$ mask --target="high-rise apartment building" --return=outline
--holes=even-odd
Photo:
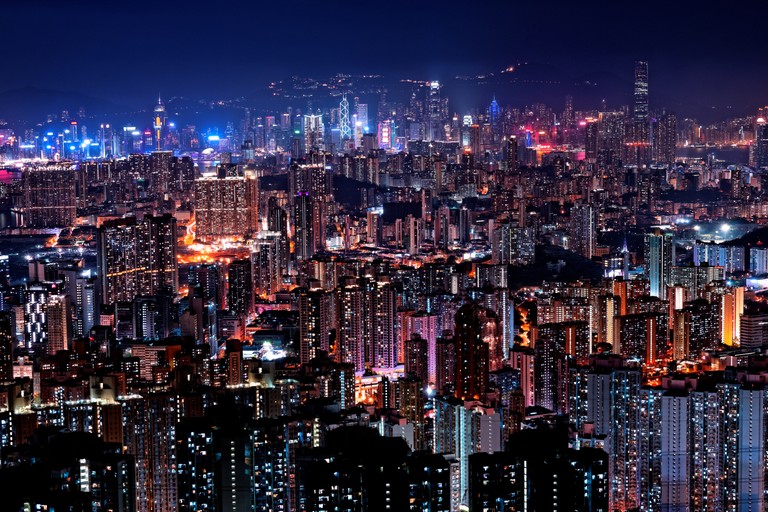
[[[132,301],[137,295],[154,295],[162,288],[168,286],[173,290],[178,290],[178,265],[176,259],[177,238],[176,219],[170,215],[156,216],[147,215],[140,221],[133,217],[105,222],[98,230],[98,241],[97,256],[98,272],[101,283],[102,303],[111,304],[117,301]]]
[[[76,191],[75,168],[73,164],[63,162],[52,163],[36,166],[26,166],[22,171],[22,205],[23,223],[25,227],[34,228],[49,228],[74,226],[76,218]]]
[[[207,242],[225,239],[241,239],[256,232],[258,228],[258,182],[256,178],[248,176],[235,176],[231,177],[203,177],[195,180],[195,239]]]

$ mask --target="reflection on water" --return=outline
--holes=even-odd
[[[749,147],[732,147],[728,146],[723,148],[709,147],[692,147],[678,148],[676,152],[676,157],[681,158],[700,158],[706,160],[709,155],[713,155],[715,159],[724,161],[726,165],[737,164],[747,165],[749,161]]]

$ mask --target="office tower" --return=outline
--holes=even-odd
[[[308,192],[300,192],[295,199],[293,224],[294,232],[294,247],[297,263],[310,258],[314,255],[317,249],[315,245],[316,240],[314,216],[315,212],[313,199]]]
[[[349,109],[349,103],[347,99],[347,95],[344,93],[341,100],[339,113],[340,115],[340,135],[342,140],[347,140],[351,138],[350,116]]]
[[[252,311],[254,300],[254,288],[252,280],[252,265],[249,259],[231,261],[228,267],[228,281],[227,304],[228,310],[240,315],[247,315]]]
[[[167,126],[166,109],[160,97],[158,97],[158,102],[154,109],[153,124],[155,144],[155,148],[158,152],[164,150],[164,139],[166,134]]]
[[[267,207],[267,225],[268,231],[276,232],[282,234],[287,240],[288,234],[288,217],[284,208],[279,205],[277,197],[273,196],[268,198]]]
[[[117,301],[132,301],[137,295],[154,295],[167,285],[174,291],[178,290],[178,271],[176,257],[177,231],[175,218],[170,215],[156,216],[147,215],[140,221],[133,217],[104,222],[98,231],[98,247],[97,254],[98,272],[101,283],[102,303],[111,304]]]
[[[206,177],[198,178],[195,182],[195,239],[208,242],[226,239],[241,239],[258,231],[258,182],[255,177],[247,176],[239,177]]]
[[[649,116],[648,87],[648,62],[644,61],[635,61],[634,84],[634,106],[633,113],[635,120],[642,121],[647,120]]]
[[[50,295],[46,305],[47,324],[47,343],[46,350],[49,355],[54,355],[59,351],[68,350],[72,339],[71,310],[71,301],[69,295]]]
[[[661,298],[662,300],[666,299],[667,286],[670,284],[671,276],[671,268],[675,263],[675,243],[672,233],[663,233],[657,232],[645,235],[644,244],[644,256],[646,268],[646,275],[650,282],[650,295]]]
[[[753,148],[753,157],[752,159],[755,166],[760,169],[768,167],[768,123],[765,118],[758,118],[756,125],[755,142]]]
[[[21,203],[22,207],[23,225],[29,228],[39,228],[69,227],[74,225],[76,218],[76,195],[75,191],[76,183],[74,165],[65,163],[51,163],[42,165],[28,165],[23,168],[21,185],[22,191]]]
[[[302,363],[307,363],[319,356],[320,351],[328,352],[333,327],[332,322],[335,316],[332,310],[334,304],[332,294],[320,289],[315,289],[307,291],[303,291],[299,297],[299,358]]]
[[[323,119],[321,115],[314,115],[310,114],[304,116],[303,121],[304,145],[304,149],[305,153],[315,150],[325,150],[325,142],[324,137],[325,133]]]
[[[134,299],[133,304],[133,333],[132,338],[139,340],[154,340],[159,338],[157,327],[158,319],[157,303],[153,297],[143,297],[139,296]]]
[[[511,136],[507,139],[506,146],[506,168],[508,172],[512,173],[518,171],[518,145],[516,136]]]
[[[441,89],[440,82],[433,81],[428,84],[427,95],[427,120],[428,124],[427,137],[427,141],[437,141],[445,139],[442,132],[443,112],[443,106],[440,93]]]
[[[456,367],[454,396],[460,399],[479,399],[483,397],[488,387],[489,346],[486,325],[489,319],[487,311],[476,303],[468,303],[461,307],[456,314],[455,338],[456,342]]]
[[[648,63],[643,61],[636,61],[635,66],[634,99],[633,117],[632,121],[626,124],[626,141],[624,155],[624,164],[643,166],[650,163],[652,156],[652,149],[650,133],[650,125],[648,95]]]
[[[571,208],[570,215],[570,238],[568,248],[585,258],[590,259],[595,255],[595,251],[597,240],[597,216],[595,211],[590,205],[577,205]]]

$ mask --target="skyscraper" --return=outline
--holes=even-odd
[[[304,130],[305,152],[307,153],[314,150],[321,150],[325,149],[324,132],[324,125],[322,115],[316,115],[310,114],[304,116]]]
[[[349,104],[346,94],[342,94],[342,98],[340,104],[340,112],[339,110],[340,118],[340,136],[342,140],[346,140],[351,138],[350,115],[349,108]]]
[[[229,310],[240,315],[246,315],[252,310],[254,299],[254,290],[252,278],[252,265],[249,259],[236,260],[229,264],[228,271],[228,286],[227,305]]]
[[[671,233],[663,233],[657,230],[657,232],[645,235],[644,248],[644,253],[646,268],[646,274],[650,282],[650,296],[666,299],[667,287],[671,279],[671,268],[675,262],[675,247],[674,238]]]
[[[762,117],[757,119],[756,126],[755,141],[753,149],[753,160],[755,167],[760,168],[768,167],[768,120]]]
[[[75,168],[71,163],[51,163],[42,165],[26,166],[22,171],[22,210],[24,226],[30,228],[42,228],[65,227],[73,226],[76,218]]]
[[[652,157],[650,133],[649,105],[648,100],[648,63],[644,61],[636,61],[635,66],[634,93],[634,102],[632,122],[626,125],[627,134],[625,143],[624,162],[626,164],[642,166],[650,163]]]
[[[635,121],[647,121],[649,117],[648,86],[648,61],[635,61],[634,84],[634,107],[633,112]]]
[[[102,303],[111,304],[117,301],[132,301],[137,295],[153,295],[166,285],[178,291],[178,270],[176,258],[177,234],[176,219],[170,215],[156,216],[147,215],[140,221],[133,217],[105,222],[98,230],[98,243],[97,256],[98,272],[101,283]]]
[[[455,331],[456,347],[456,371],[455,378],[456,388],[453,395],[460,399],[478,399],[484,396],[488,386],[489,345],[484,338],[484,326],[487,315],[485,309],[475,303],[469,303],[462,306],[456,314],[456,327]]]
[[[158,102],[154,109],[153,125],[155,142],[155,149],[160,152],[163,148],[163,141],[166,131],[167,122],[166,115],[166,109],[160,97],[158,97]]]
[[[441,89],[441,84],[437,81],[433,81],[428,84],[427,97],[427,111],[428,121],[427,140],[431,141],[444,140],[444,135],[442,132],[442,124],[443,118],[442,114]]]
[[[320,350],[328,353],[332,327],[332,320],[335,316],[332,312],[333,302],[331,293],[318,289],[302,292],[299,298],[299,354],[301,363],[307,363],[318,356]]]
[[[258,230],[258,182],[254,177],[246,176],[237,176],[233,177],[208,177],[200,178],[195,181],[195,217],[196,223],[195,238],[202,241],[212,241],[231,238],[241,238],[254,233]]]
[[[294,247],[297,263],[310,258],[316,253],[314,226],[314,202],[308,192],[300,192],[295,199],[293,222],[294,236]]]

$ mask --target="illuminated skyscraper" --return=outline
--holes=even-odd
[[[342,98],[340,104],[340,135],[342,140],[350,139],[351,137],[350,115],[349,108],[349,103],[346,94],[342,94]]]
[[[301,363],[307,363],[317,357],[320,350],[328,352],[332,325],[332,320],[335,316],[332,311],[333,303],[333,298],[331,294],[323,290],[309,290],[302,293],[299,298],[299,326],[300,348],[299,352]]]
[[[69,349],[72,338],[71,307],[70,297],[67,295],[54,295],[49,297],[46,305],[47,319],[47,345],[46,350],[49,355],[54,355],[60,351]]]
[[[665,113],[655,119],[653,125],[654,126],[653,135],[654,161],[661,163],[671,164],[675,162],[675,152],[677,144],[677,119],[674,113]]]
[[[595,251],[597,239],[597,215],[594,209],[588,205],[578,204],[571,208],[570,232],[569,249],[579,254],[585,258],[590,259],[595,255]]]
[[[310,258],[316,253],[314,226],[314,203],[313,199],[308,192],[300,192],[295,199],[293,222],[294,238],[294,248],[297,261],[302,261]]]
[[[648,86],[648,62],[644,61],[635,61],[634,88],[634,119],[637,121],[647,121],[649,117]]]
[[[111,304],[117,301],[132,301],[137,295],[153,295],[166,286],[170,286],[173,291],[178,290],[178,270],[176,258],[177,231],[175,218],[169,215],[155,217],[148,215],[140,221],[133,217],[105,222],[98,230],[98,239],[97,260],[99,277],[101,281],[102,303]]]
[[[517,140],[516,136],[511,136],[507,139],[506,148],[506,167],[508,172],[516,172],[518,167],[518,149]]]
[[[305,145],[304,150],[307,153],[313,150],[322,150],[325,148],[324,133],[324,125],[322,115],[316,115],[310,114],[304,116],[304,126],[303,124]]]
[[[150,154],[150,170],[151,174],[150,179],[152,190],[161,198],[165,194],[171,191],[173,183],[173,172],[174,168],[173,155],[172,151],[157,151]]]
[[[38,166],[25,166],[22,172],[22,205],[23,223],[25,227],[36,228],[69,227],[74,225],[76,218],[76,183],[74,165],[65,163],[52,163]]]
[[[254,290],[252,278],[252,265],[249,259],[236,260],[229,264],[228,271],[228,288],[227,305],[229,310],[237,314],[246,315],[250,312],[253,306],[254,296]]]
[[[195,238],[202,241],[211,241],[230,238],[239,239],[254,233],[258,230],[258,182],[256,178],[249,176],[244,177],[205,177],[195,180],[195,217],[196,221]]]
[[[427,97],[427,120],[428,124],[427,135],[427,140],[431,141],[444,140],[444,135],[442,132],[443,110],[440,92],[441,86],[438,81],[433,81],[428,84]]]
[[[163,148],[163,139],[165,135],[167,122],[165,105],[163,103],[160,97],[158,97],[158,102],[154,109],[153,123],[155,143],[155,149],[160,152]]]
[[[768,120],[762,117],[757,119],[756,126],[755,141],[753,149],[753,159],[755,167],[760,168],[768,167]]]
[[[484,396],[488,386],[488,378],[489,346],[484,337],[484,325],[486,321],[486,310],[476,303],[468,303],[461,307],[456,314],[456,327],[455,331],[456,347],[456,367],[454,396],[460,399],[479,399]]]
[[[671,281],[671,268],[675,261],[675,244],[673,235],[670,233],[664,233],[658,232],[645,235],[644,250],[646,269],[646,274],[650,282],[650,295],[657,298],[666,299],[667,287]]]

